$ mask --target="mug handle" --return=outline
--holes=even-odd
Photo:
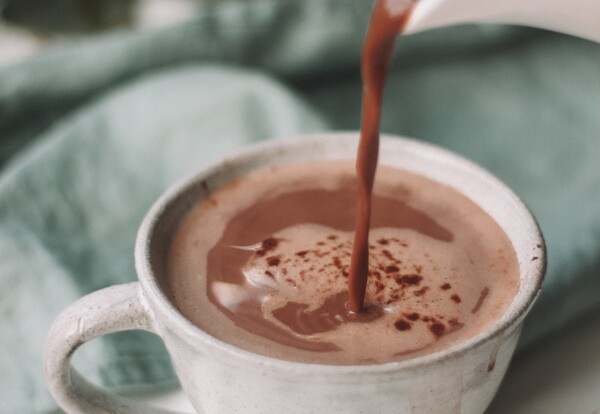
[[[153,318],[142,297],[139,281],[126,284],[113,286],[92,293],[78,300],[62,312],[54,322],[49,332],[44,351],[44,360],[46,380],[50,391],[57,403],[68,413],[127,414],[153,413],[158,414],[174,414],[173,411],[150,407],[141,403],[137,403],[109,392],[91,383],[78,373],[70,364],[72,355],[82,344],[101,335],[127,330],[144,330],[157,334]]]

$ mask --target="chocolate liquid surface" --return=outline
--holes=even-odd
[[[288,360],[326,364],[367,364],[400,360],[435,351],[469,338],[501,316],[516,294],[519,283],[518,263],[511,242],[493,219],[467,198],[450,188],[420,176],[381,165],[373,190],[368,276],[363,311],[351,313],[347,288],[358,192],[353,163],[346,161],[323,161],[257,171],[212,193],[208,199],[192,208],[176,230],[168,253],[167,268],[170,295],[177,308],[192,322],[219,339],[256,353]]]

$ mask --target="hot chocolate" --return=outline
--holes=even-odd
[[[257,171],[214,192],[204,201],[193,207],[178,227],[171,242],[167,267],[170,292],[173,302],[188,319],[217,338],[253,352],[278,358],[312,363],[343,364],[379,363],[403,359],[438,350],[473,336],[502,314],[517,292],[519,281],[518,263],[510,241],[495,221],[470,200],[453,189],[412,173],[387,167],[380,167],[374,189],[369,252],[369,274],[363,310],[357,313],[350,311],[347,287],[356,211],[357,187],[352,163],[347,161],[321,161]]]
[[[361,134],[355,172],[349,162],[320,162],[256,172],[217,191],[190,212],[175,234],[168,261],[169,280],[173,302],[193,323],[222,340],[263,355],[313,363],[356,364],[388,362],[431,352],[473,336],[501,314],[518,290],[518,263],[510,241],[497,224],[475,204],[452,189],[405,171],[383,168],[375,182],[379,142],[379,127],[383,90],[396,36],[401,32],[410,15],[415,0],[377,0],[363,50],[362,70],[364,90]]]

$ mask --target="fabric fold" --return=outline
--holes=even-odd
[[[42,348],[50,323],[62,309],[82,295],[106,286],[135,280],[133,250],[137,228],[150,205],[172,182],[245,145],[273,137],[285,138],[301,133],[328,129],[326,122],[305,103],[275,81],[262,74],[221,66],[189,66],[159,73],[136,81],[63,119],[27,149],[10,161],[0,177],[0,274],[0,298],[2,323],[11,327],[0,334],[3,352],[0,356],[0,371],[9,382],[2,383],[1,413],[36,412],[50,408],[53,404],[45,388],[42,367]],[[87,344],[75,354],[75,366],[96,382],[111,386],[142,387],[146,384],[172,384],[176,381],[162,343],[152,335],[138,331],[111,335]]]

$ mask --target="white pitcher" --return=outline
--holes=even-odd
[[[419,0],[414,9],[405,29],[405,33],[412,33],[440,27],[469,23],[498,23],[528,26],[546,29],[573,35],[595,41],[600,43],[600,0]],[[391,8],[408,0],[387,0]]]

